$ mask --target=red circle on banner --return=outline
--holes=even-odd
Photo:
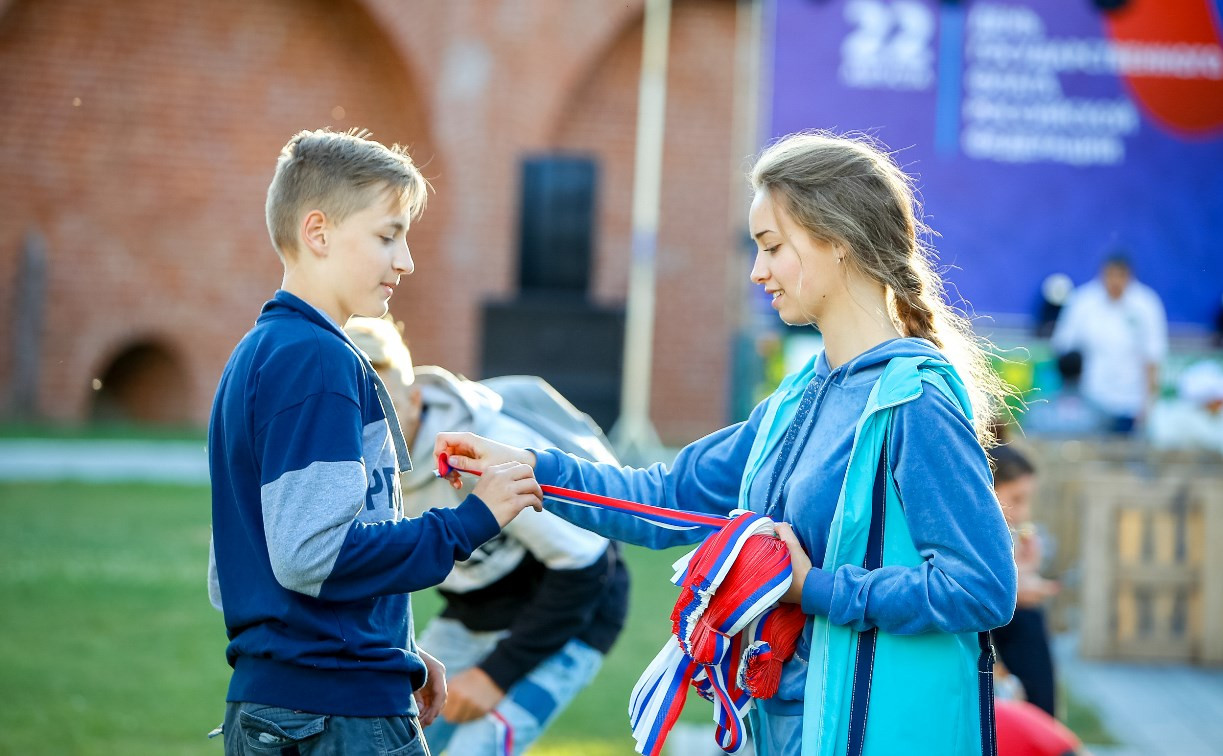
[[[1187,135],[1204,136],[1223,129],[1223,48],[1220,44],[1220,28],[1212,0],[1186,0],[1173,4],[1163,0],[1131,0],[1122,9],[1105,15],[1105,24],[1112,39],[1121,44],[1122,58],[1131,62],[1122,69],[1122,74],[1135,100],[1156,122],[1172,131]]]

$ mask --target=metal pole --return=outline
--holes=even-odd
[[[641,74],[639,86],[632,217],[632,258],[628,290],[620,416],[612,430],[611,438],[622,459],[628,464],[643,464],[656,460],[662,446],[649,418],[654,318],[655,272],[666,99],[666,81],[671,0],[646,0]]]

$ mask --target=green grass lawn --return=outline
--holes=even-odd
[[[205,582],[210,512],[208,489],[146,485],[0,484],[0,653],[0,754],[87,754],[108,755],[221,754],[221,744],[204,736],[222,720],[229,669],[224,659],[225,634],[220,615],[207,602]],[[630,623],[596,680],[567,710],[534,752],[548,756],[579,753],[597,756],[633,753],[626,712],[628,695],[639,674],[661,646],[669,630],[668,614],[677,590],[667,582],[671,562],[682,553],[627,549],[635,583]],[[414,600],[420,628],[440,603],[430,591]],[[697,699],[685,716],[699,722],[709,719],[708,705]]]
[[[225,635],[221,617],[207,602],[205,582],[210,513],[208,489],[146,485],[0,484],[0,710],[0,754],[110,755],[221,754],[221,743],[204,737],[222,719],[229,668],[224,659]],[[669,611],[678,590],[669,584],[670,565],[683,551],[656,552],[626,547],[634,585],[628,625],[596,681],[575,700],[533,752],[542,756],[633,754],[626,710],[630,689],[669,633]],[[1068,713],[1068,725],[1091,742],[1109,742],[1090,708],[1077,700]],[[435,594],[426,591],[414,600],[419,628],[440,606]],[[708,723],[710,706],[693,694],[683,719]]]

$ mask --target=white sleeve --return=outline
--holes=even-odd
[[[1051,345],[1056,353],[1063,354],[1079,348],[1081,339],[1079,323],[1083,302],[1082,291],[1077,291],[1072,295],[1059,315],[1051,339]]]
[[[1153,290],[1148,290],[1144,298],[1145,328],[1146,332],[1145,345],[1147,362],[1160,363],[1166,356],[1168,348],[1168,334],[1166,312],[1161,300]]]
[[[591,566],[606,550],[609,542],[606,538],[567,522],[551,512],[537,512],[529,508],[520,512],[505,528],[505,532],[524,546],[532,555],[549,569],[560,570],[579,569]]]
[[[504,529],[506,535],[521,543],[533,556],[548,568],[560,570],[584,568],[594,563],[605,551],[609,542],[604,537],[579,527],[547,511],[537,512],[529,508],[520,512]],[[490,438],[521,447],[552,448],[552,444],[527,426],[503,415],[498,415],[487,422],[479,424],[478,433]]]

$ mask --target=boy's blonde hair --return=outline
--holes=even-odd
[[[942,280],[933,264],[934,252],[924,239],[931,233],[922,221],[912,181],[880,143],[863,134],[838,135],[823,130],[789,134],[770,145],[760,156],[749,175],[752,188],[769,194],[813,239],[843,246],[847,252],[845,261],[886,288],[893,321],[903,335],[924,338],[940,348],[955,366],[969,391],[978,437],[985,446],[992,442],[991,424],[1011,390],[992,369],[987,343],[974,334],[969,319],[947,303]]]
[[[417,219],[424,210],[428,185],[404,147],[397,144],[389,148],[369,138],[369,131],[353,129],[343,133],[320,129],[302,131],[292,137],[281,151],[267,195],[266,220],[273,245],[282,259],[297,248],[297,232],[303,213],[316,209],[321,210],[331,222],[338,223],[353,213],[370,206],[381,197],[398,197],[412,219]]]
[[[356,316],[349,319],[344,330],[360,350],[365,353],[376,370],[391,373],[404,385],[410,385],[414,380],[414,368],[410,352],[402,337],[401,327],[387,318],[376,318]]]

